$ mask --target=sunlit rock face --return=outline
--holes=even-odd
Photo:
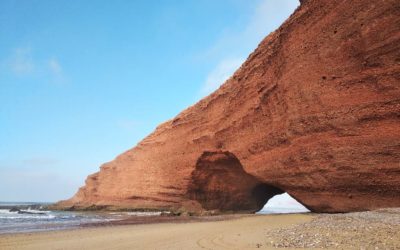
[[[85,185],[70,199],[57,204],[62,208],[121,208],[182,210],[195,212],[214,211],[253,211],[275,194],[287,192],[311,211],[322,212],[342,212],[400,206],[400,2],[396,0],[306,0],[279,29],[265,38],[247,60],[221,88],[195,105],[185,110],[173,119],[162,124],[135,147],[102,166],[99,172],[88,177]],[[252,193],[256,187],[262,187],[264,195]],[[210,164],[213,158],[223,157],[218,164]]]

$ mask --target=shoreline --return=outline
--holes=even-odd
[[[179,224],[188,223],[211,222],[227,221],[232,220],[243,218],[256,216],[295,215],[300,215],[305,214],[310,215],[314,213],[308,212],[304,213],[285,213],[263,214],[223,214],[200,216],[190,216],[186,215],[182,216],[172,215],[157,215],[145,216],[125,215],[125,218],[117,219],[113,220],[109,220],[94,222],[89,222],[78,225],[55,228],[34,229],[31,231],[0,232],[0,238],[3,236],[8,236],[24,234],[29,234],[44,233],[64,231],[86,229],[108,227],[128,226],[139,225],[166,224],[165,223]],[[102,211],[97,213],[99,214],[105,213],[104,214],[108,215],[108,212]],[[89,213],[91,212],[85,211],[84,213]]]
[[[255,214],[247,215],[228,215],[197,218],[182,218],[176,217],[168,218],[163,221],[147,220],[139,225],[139,220],[126,220],[119,222],[95,223],[84,227],[42,232],[7,234],[0,235],[0,249],[100,249],[220,249],[224,248],[235,249],[252,249],[262,245],[266,246],[264,234],[265,230],[294,225],[310,221],[315,215],[309,213],[305,214],[279,214],[259,215]]]
[[[177,223],[175,224],[183,223],[206,222],[210,222],[223,221],[241,218],[255,215],[253,214],[230,214],[228,215],[223,215],[201,216],[176,216],[172,215],[162,216],[131,216],[127,218],[119,220],[89,223],[81,225],[81,228],[106,227],[109,226],[117,226],[140,225],[154,224],[173,223]]]
[[[400,249],[400,208],[390,208],[372,211],[335,214],[296,213],[292,214],[244,214],[203,216],[199,217],[191,216],[161,216],[128,218],[124,220],[95,223],[88,224],[78,228],[42,232],[7,234],[0,235],[0,249],[119,249],[260,249],[311,249]]]

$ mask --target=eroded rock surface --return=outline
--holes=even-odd
[[[135,147],[102,166],[99,172],[88,177],[85,184],[72,199],[58,203],[59,207],[87,208],[93,206],[105,206],[111,208],[183,209],[188,211],[227,210],[253,211],[274,194],[284,190],[312,211],[321,212],[341,212],[400,206],[400,0],[306,0],[280,28],[265,38],[247,60],[221,88],[195,105],[185,110],[172,120],[160,125],[156,130]],[[264,198],[251,192],[258,184],[264,188]],[[211,164],[213,156],[220,164]]]

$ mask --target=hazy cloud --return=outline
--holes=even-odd
[[[63,84],[65,81],[65,77],[62,66],[61,65],[59,61],[55,58],[50,58],[47,63],[48,69],[50,73],[52,78],[52,82],[58,84]]]
[[[53,58],[48,60],[48,66],[51,72],[56,75],[62,74],[62,68],[60,64],[57,59]]]
[[[252,17],[249,23],[246,27],[242,33],[241,37],[246,40],[247,39],[251,39],[258,43],[267,35],[279,27],[299,5],[299,0],[262,0],[255,9]]]
[[[1,62],[4,69],[19,77],[40,77],[45,79],[53,83],[59,84],[65,82],[65,76],[63,68],[60,62],[57,58],[45,58],[39,59],[35,57],[30,47],[20,47],[13,50],[10,56]]]
[[[232,59],[227,59],[223,60],[209,73],[202,89],[201,92],[202,95],[206,95],[209,94],[215,90],[231,76],[240,66],[243,63],[244,59],[240,58],[234,58]]]
[[[81,183],[76,180],[81,180],[84,176],[79,176],[79,178],[74,178],[67,174],[45,169],[4,169],[0,168],[0,201],[55,201],[69,197],[71,197],[73,194],[81,184]]]
[[[32,57],[31,50],[30,48],[17,48],[13,53],[10,60],[9,64],[10,68],[14,74],[19,75],[26,75],[34,72],[35,68],[35,65]]]
[[[264,37],[279,27],[299,5],[299,0],[260,0],[253,10],[253,12],[246,25],[240,30],[226,30],[222,31],[220,36],[213,45],[205,51],[202,50],[201,57],[205,59],[220,57],[223,57],[237,53],[241,54],[241,57],[246,57],[250,52],[254,50]]]
[[[255,7],[248,23],[241,30],[233,32],[224,31],[212,47],[201,53],[200,59],[205,60],[215,60],[219,61],[207,76],[201,90],[201,96],[208,94],[216,89],[235,72],[244,61],[248,54],[252,52],[263,38],[282,24],[295,9],[299,4],[299,0],[261,0]]]
[[[34,156],[10,163],[0,161],[0,201],[55,201],[71,197],[76,190],[82,185],[82,181],[87,175],[89,171],[78,172],[76,171],[66,171],[67,167],[59,160],[51,157],[41,156]]]

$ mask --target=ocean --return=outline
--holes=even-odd
[[[87,224],[105,222],[124,219],[130,216],[151,216],[158,215],[161,213],[155,212],[112,212],[108,213],[102,212],[81,212],[55,211],[45,210],[46,205],[50,203],[22,202],[0,202],[0,234],[11,233],[17,233],[43,231],[57,230],[82,227]]]
[[[49,203],[25,202],[0,202],[0,234],[13,233],[20,233],[57,230],[74,228],[78,228],[89,224],[106,222],[125,219],[134,216],[157,216],[161,214],[161,212],[85,212],[63,211],[56,211],[46,210],[46,206],[51,204]],[[310,212],[303,207],[295,206],[290,207],[280,206],[266,206],[256,214],[298,213]]]

